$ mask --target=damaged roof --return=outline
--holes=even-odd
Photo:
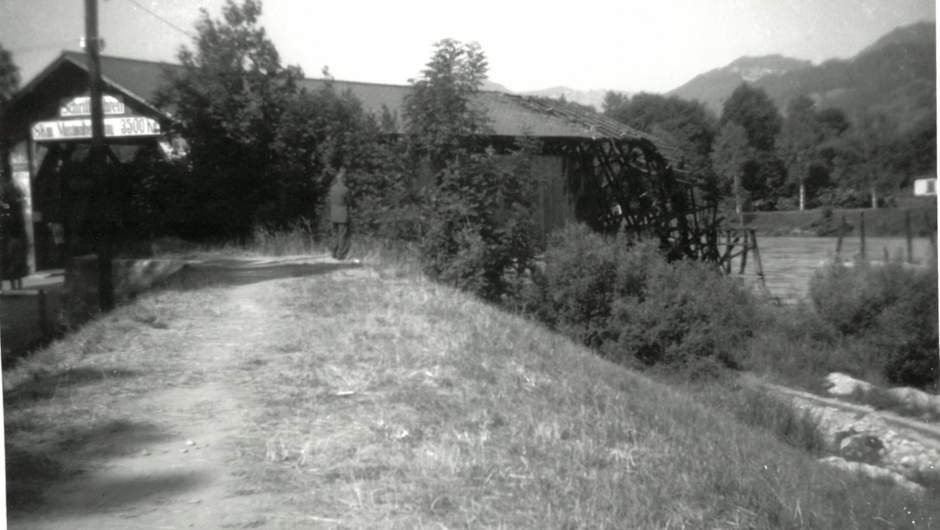
[[[543,98],[510,94],[493,91],[480,91],[476,97],[477,104],[486,111],[490,119],[490,126],[494,135],[518,137],[524,135],[542,138],[585,138],[646,139],[658,145],[663,143],[660,139],[600,114]],[[337,91],[348,91],[361,101],[365,110],[380,118],[385,108],[400,120],[403,113],[404,99],[411,86],[339,81],[331,81]],[[324,87],[328,81],[320,79],[305,79],[299,84],[309,90],[317,90]]]
[[[519,137],[525,135],[541,139],[645,139],[655,144],[667,159],[676,160],[679,153],[670,145],[655,137],[600,114],[547,99],[492,91],[481,91],[476,96],[476,105],[485,110],[490,120],[491,134],[497,136]],[[180,65],[101,55],[102,76],[106,84],[158,111],[153,102],[156,92],[163,83],[165,70],[181,72],[185,67]],[[348,91],[362,102],[363,109],[381,119],[385,108],[397,121],[401,129],[405,97],[411,86],[333,80],[332,84],[337,91]],[[10,102],[10,107],[18,105],[21,100],[30,98],[31,93],[65,63],[87,71],[87,56],[84,52],[64,51],[56,60],[19,91]],[[312,91],[322,89],[328,82],[323,79],[304,79],[299,82],[300,86]]]

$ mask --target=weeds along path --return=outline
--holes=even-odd
[[[53,468],[31,497],[28,490],[15,492],[8,520],[11,528],[48,529],[155,528],[239,528],[260,526],[257,514],[272,511],[272,498],[243,487],[245,477],[240,472],[240,441],[255,412],[251,397],[238,387],[243,360],[263,354],[275,330],[268,321],[271,281],[223,289],[161,294],[128,308],[121,309],[87,329],[88,341],[113,342],[110,346],[86,355],[60,377],[51,393],[36,391],[22,398],[13,419],[8,418],[8,473],[25,475],[11,478],[13,489],[44,475],[37,470]],[[141,333],[127,333],[109,340],[110,333],[123,326],[140,326]],[[29,414],[55,425],[29,424]]]

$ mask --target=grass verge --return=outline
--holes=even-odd
[[[399,282],[365,281],[348,283],[302,280],[280,286],[278,322],[284,322],[281,344],[245,366],[243,385],[255,394],[266,410],[240,448],[256,465],[242,472],[255,489],[285,493],[312,519],[350,528],[482,527],[495,528],[867,528],[925,526],[940,519],[936,499],[917,499],[885,484],[874,483],[818,465],[804,450],[815,446],[811,427],[763,402],[764,396],[707,396],[663,385],[606,361],[554,333],[442,287],[409,277]],[[791,445],[778,441],[775,433],[791,432]]]

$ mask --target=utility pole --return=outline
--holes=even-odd
[[[94,182],[92,204],[100,204],[91,213],[95,219],[98,274],[98,287],[100,308],[103,313],[114,309],[114,299],[112,261],[112,235],[111,210],[109,172],[105,165],[105,154],[100,57],[100,39],[98,33],[98,19],[97,0],[85,0],[85,47],[88,57],[92,134],[88,165]]]

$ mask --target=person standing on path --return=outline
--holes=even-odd
[[[332,258],[339,260],[344,260],[349,251],[350,241],[350,210],[353,204],[350,190],[346,185],[346,168],[341,166],[329,191],[328,197],[330,212],[330,220],[333,226],[334,236],[334,243],[332,249]]]

